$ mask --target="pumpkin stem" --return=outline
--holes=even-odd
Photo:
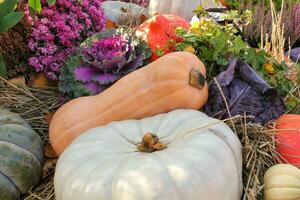
[[[142,139],[142,142],[138,144],[137,149],[139,152],[143,152],[150,153],[156,151],[162,150],[168,147],[164,144],[160,142],[158,137],[155,135],[151,133],[148,133],[144,135]]]
[[[190,75],[189,84],[194,87],[200,90],[202,90],[205,85],[206,81],[205,75],[204,77],[199,70],[193,69],[192,69],[190,73]]]

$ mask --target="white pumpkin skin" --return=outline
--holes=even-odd
[[[270,168],[266,173],[264,177],[265,185],[264,190],[265,200],[299,200],[300,198],[300,170],[296,167],[292,165],[288,164],[279,164]]]
[[[105,1],[101,4],[104,12],[104,14],[106,18],[106,20],[109,20],[119,25],[129,25],[127,24],[139,25],[141,22],[141,17],[143,16],[147,17],[148,13],[147,14],[147,9],[143,7],[133,3],[122,2],[116,1]],[[127,10],[126,11],[126,12],[123,11]]]
[[[184,18],[185,19],[189,21],[190,21],[194,14],[193,15],[193,10],[194,10],[200,5],[202,5],[204,9],[209,8],[217,7],[220,5],[216,3],[215,4],[215,0],[150,0],[148,8],[149,15],[152,16],[158,13],[161,14],[174,14]]]
[[[91,129],[76,139],[59,158],[54,179],[55,192],[57,200],[106,200],[240,200],[242,192],[242,164],[241,145],[237,137],[226,124],[218,120],[211,118],[196,110],[176,110],[166,114],[162,114],[140,120],[130,120],[110,123],[108,125]],[[137,144],[141,141],[144,134],[150,132],[156,134],[162,143],[167,144],[168,148],[150,153],[136,152]],[[188,131],[211,124],[210,126],[186,135]]]

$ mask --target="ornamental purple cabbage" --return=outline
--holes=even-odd
[[[51,6],[47,6],[46,0],[42,0],[43,8],[38,18],[33,27],[28,46],[34,55],[29,58],[29,64],[38,72],[44,72],[49,79],[57,80],[60,72],[60,70],[69,55],[75,51],[80,44],[82,42],[88,37],[95,33],[103,30],[105,25],[105,21],[101,5],[102,0],[84,0],[80,1],[68,0],[57,0],[55,5]]]
[[[70,57],[61,71],[59,86],[59,89],[71,98],[82,96],[98,94],[106,89],[123,76],[141,67],[148,63],[148,60],[152,53],[146,43],[132,35],[125,33],[119,31],[121,30],[110,29],[99,33],[88,39],[82,44],[80,50],[75,53]]]

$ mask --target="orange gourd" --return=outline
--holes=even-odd
[[[206,103],[208,96],[208,86],[204,79],[205,73],[205,67],[201,61],[193,54],[186,52],[176,52],[164,56],[148,65],[125,76],[118,81],[108,89],[96,96],[78,98],[71,101],[62,106],[54,115],[50,124],[50,130],[49,134],[52,147],[58,155],[62,153],[67,146],[79,135],[91,128],[109,123],[115,121],[130,119],[140,119],[180,108],[185,109],[199,109]]]
[[[278,129],[276,136],[277,144],[277,145],[276,149],[281,156],[289,163],[294,165],[300,167],[300,115],[292,114],[285,114],[280,117],[276,122],[276,129]]]
[[[177,36],[176,35],[176,28],[181,27],[189,30],[190,25],[188,21],[176,15],[167,14],[163,15],[156,15],[140,25],[137,29],[136,34],[141,37],[147,42],[152,52],[151,62],[157,59],[161,56],[157,53],[166,54],[175,51],[176,47],[173,42],[177,42],[183,39]]]

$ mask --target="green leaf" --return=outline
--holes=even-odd
[[[14,11],[16,7],[16,5],[18,0],[5,0],[1,3],[0,4],[0,19],[10,13]]]
[[[38,13],[41,12],[41,4],[40,0],[30,0],[28,1],[29,7],[30,7],[34,10],[38,12]]]
[[[158,48],[158,50],[157,48],[155,52],[156,54],[156,55],[160,57],[164,55],[164,53],[163,49]]]
[[[221,57],[217,60],[217,63],[218,65],[227,66],[229,63],[225,58]]]
[[[56,0],[47,0],[47,3],[50,5],[54,5],[56,2]]]
[[[5,77],[7,76],[7,70],[6,65],[4,61],[4,59],[0,54],[0,76]]]
[[[7,31],[14,26],[23,18],[24,14],[24,12],[14,12],[7,14],[7,15],[0,19],[0,33],[6,32]]]

